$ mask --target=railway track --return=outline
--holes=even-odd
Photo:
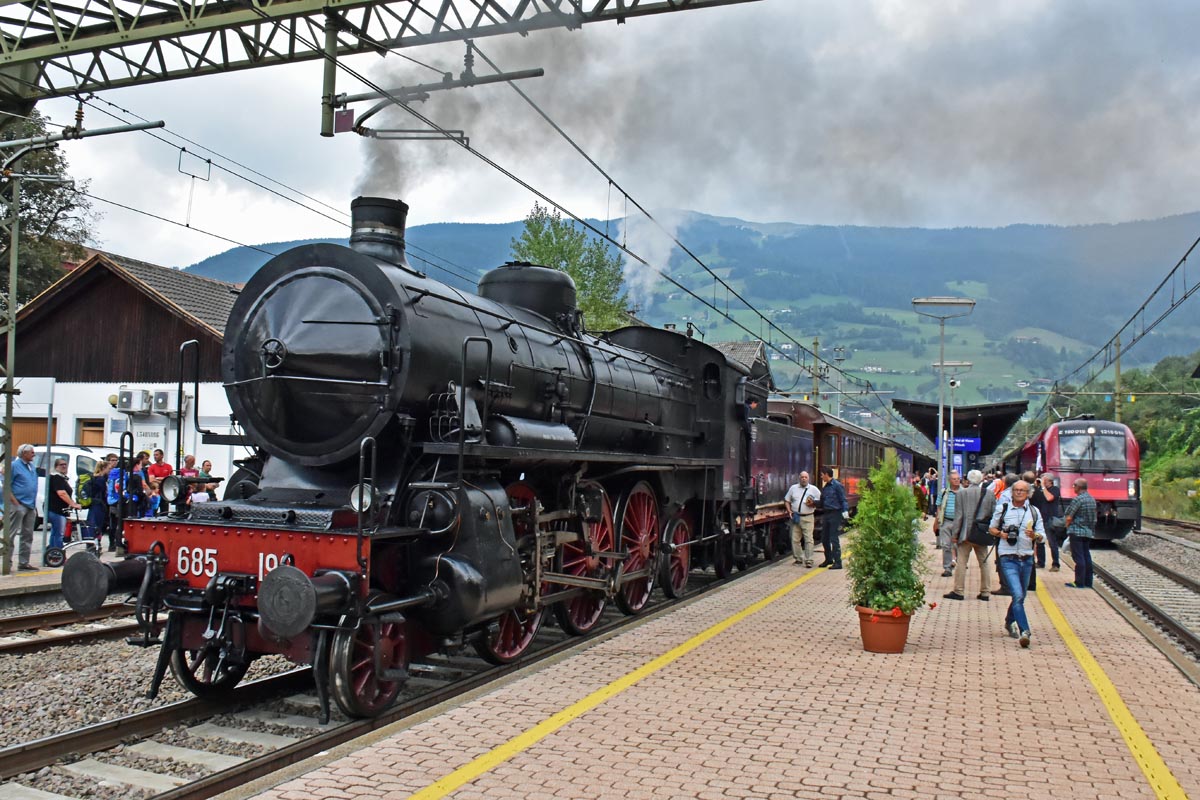
[[[726,583],[709,574],[692,576],[692,589],[678,600],[660,599],[639,616],[624,616],[611,606],[600,625],[586,637],[570,636],[549,623],[539,632],[534,651],[516,663],[496,667],[476,657],[435,655],[410,667],[411,676],[396,704],[376,719],[337,720],[325,726],[318,725],[316,695],[295,693],[311,689],[310,671],[306,668],[244,684],[220,702],[193,699],[0,750],[0,780],[17,779],[0,785],[0,797],[47,766],[86,779],[121,782],[159,800],[197,800],[207,798],[273,772],[477,688],[598,637],[609,635],[694,599]],[[177,771],[151,772],[106,764],[95,756],[134,737],[142,740],[123,749],[146,762],[159,758],[190,765],[203,774],[198,777],[181,777]],[[262,751],[245,759],[192,748],[156,741],[163,731],[184,724],[189,738],[239,745]],[[759,562],[730,580],[734,580],[774,562]]]
[[[10,654],[34,652],[57,646],[85,643],[89,641],[110,639],[133,635],[138,631],[136,623],[118,621],[133,614],[133,608],[123,603],[107,604],[89,614],[80,614],[71,610],[38,612],[31,614],[0,618],[0,644],[0,654]],[[80,630],[79,625],[89,626]],[[107,620],[119,620],[112,623]]]
[[[116,616],[124,616],[133,614],[133,609],[123,603],[114,603],[102,606],[95,611],[83,614],[68,610],[43,612],[0,618],[0,636],[21,632],[30,632],[101,620]]]
[[[1142,555],[1119,548],[1111,550],[1093,550],[1093,564],[1096,575],[1113,590],[1172,636],[1195,657],[1200,657],[1200,583]]]
[[[1200,523],[1188,521],[1151,517],[1143,517],[1143,522],[1148,523],[1169,530],[1200,534]]]

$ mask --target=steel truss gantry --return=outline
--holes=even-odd
[[[337,31],[337,56],[561,27],[576,28],[592,22],[621,22],[636,17],[756,1],[747,0],[0,0],[0,109],[28,110],[37,100],[182,78],[321,58],[326,51],[326,25],[331,22]]]

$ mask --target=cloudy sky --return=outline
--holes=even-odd
[[[959,0],[766,1],[519,37],[479,40],[480,49],[507,71],[542,66],[548,74],[521,87],[644,206],[663,209],[683,208],[759,221],[940,227],[1024,222],[1068,224],[1152,218],[1200,209],[1200,53],[1194,45],[1195,1],[1130,3],[1125,0],[1011,0],[993,5]],[[528,213],[535,196],[464,151],[448,143],[369,142],[350,133],[326,140],[318,135],[321,65],[316,62],[107,93],[103,98],[144,117],[165,120],[169,129],[341,211],[359,191],[398,195],[412,206],[410,222],[514,220]],[[342,214],[301,198],[314,212],[216,169],[206,182],[180,173],[180,151],[142,133],[70,142],[63,147],[76,177],[89,179],[94,194],[247,243],[347,234]],[[578,214],[623,216],[624,201],[506,85],[442,93],[415,108],[447,128],[463,129],[480,151]],[[100,247],[169,266],[187,265],[231,246],[202,234],[98,203]],[[438,74],[393,55],[351,58],[352,67],[389,86],[437,81]],[[462,47],[405,50],[440,71],[461,71]],[[74,105],[58,100],[39,107],[57,121],[69,122]],[[379,127],[420,127],[399,111],[371,121]],[[115,121],[89,109],[86,126],[103,127]],[[338,91],[362,90],[343,74]],[[202,165],[186,158],[185,170],[204,173]]]

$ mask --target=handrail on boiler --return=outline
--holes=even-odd
[[[356,556],[362,579],[367,581],[367,563],[363,553],[363,547],[365,535],[364,524],[364,516],[368,507],[364,502],[364,493],[368,484],[371,488],[371,494],[374,499],[379,489],[374,482],[377,466],[377,449],[375,437],[367,436],[360,442],[358,481],[356,489],[358,495],[356,505],[357,515],[356,530],[357,536],[356,549]]]

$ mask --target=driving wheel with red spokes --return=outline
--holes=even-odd
[[[588,546],[580,542],[569,542],[562,545],[558,553],[558,571],[565,574],[582,577],[601,577],[604,573],[605,566],[597,552],[613,552],[614,540],[614,529],[612,507],[607,494],[601,485],[593,482],[580,483],[579,492],[590,492],[599,504],[599,514],[595,520],[585,521],[583,527]],[[585,589],[573,597],[555,604],[555,616],[560,626],[570,634],[581,635],[591,630],[599,621],[607,603],[604,591]]]
[[[663,538],[664,545],[660,568],[660,579],[664,594],[671,599],[680,597],[685,593],[691,567],[691,551],[692,525],[684,512],[669,520],[666,526]]]
[[[647,482],[643,481],[636,484],[623,495],[618,505],[616,520],[619,539],[618,550],[626,556],[621,563],[618,575],[618,590],[615,597],[618,606],[625,614],[635,614],[644,609],[650,598],[656,576],[655,561],[660,532],[658,499],[653,489]],[[621,576],[639,572],[644,574],[626,581]]]
[[[376,716],[393,703],[399,693],[404,681],[403,672],[408,668],[410,652],[404,621],[393,620],[361,625],[356,629],[339,629],[331,641],[330,660],[330,683],[331,693],[339,707],[348,716],[358,718]]]
[[[517,660],[529,649],[544,619],[544,607],[532,610],[525,608],[513,608],[496,619],[492,633],[477,641],[474,645],[480,656],[494,664],[505,664]],[[524,571],[527,576],[536,574],[530,559],[537,557],[537,515],[541,506],[532,487],[526,482],[515,482],[506,488],[512,511],[512,520]]]

